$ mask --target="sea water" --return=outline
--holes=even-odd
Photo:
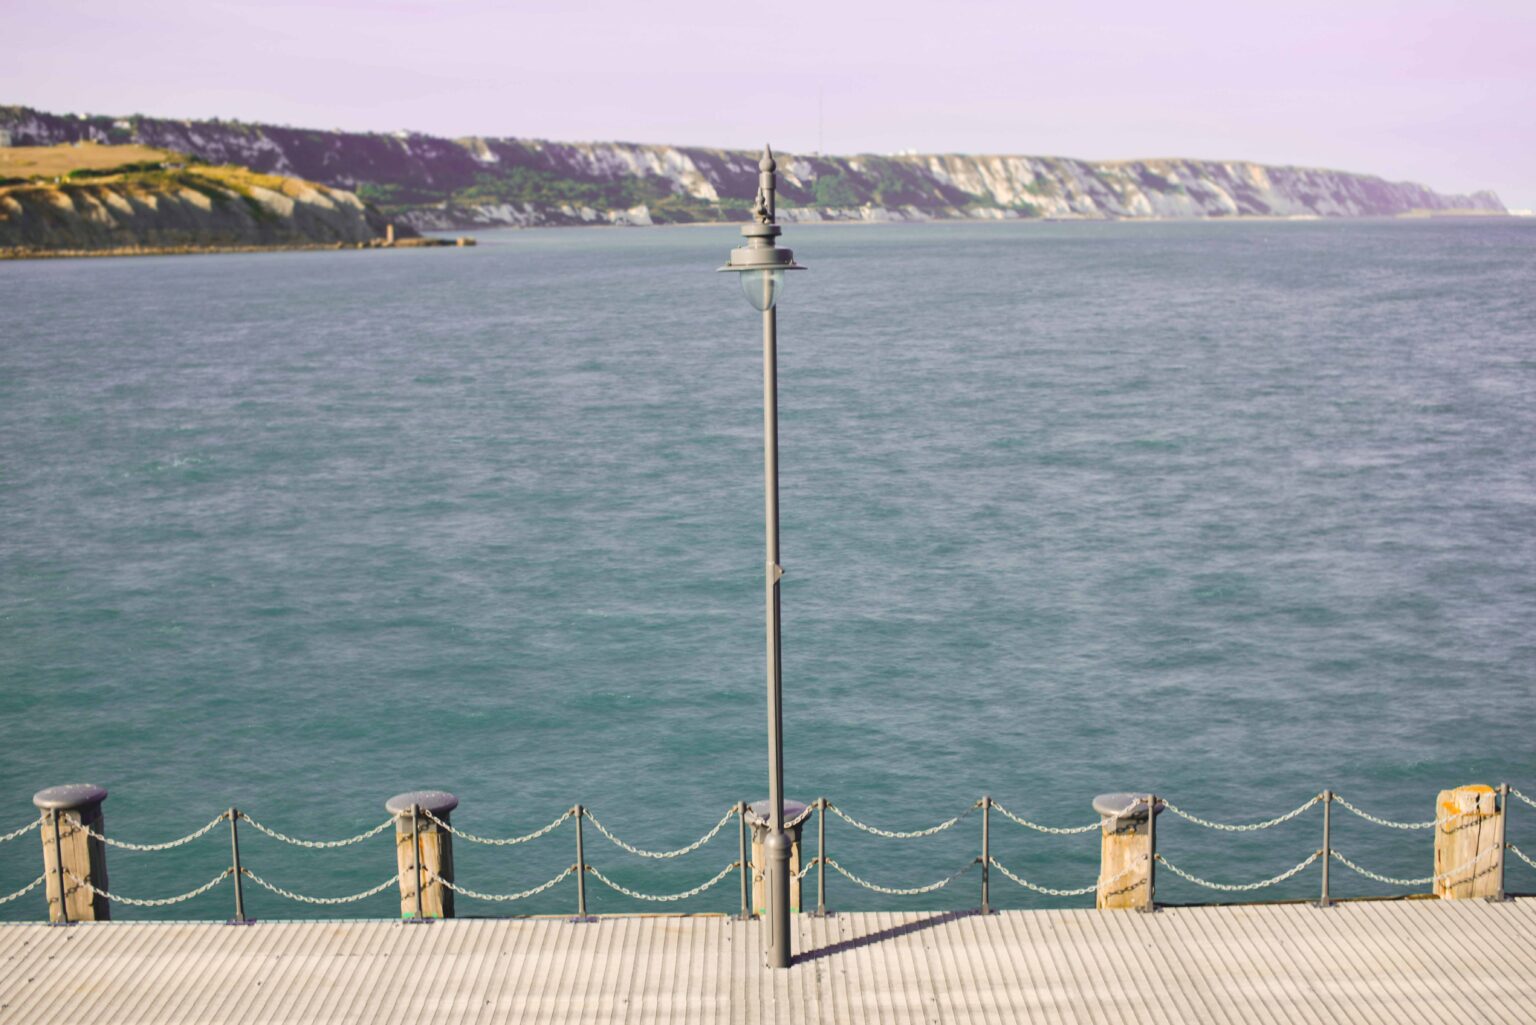
[[[791,278],[780,309],[785,786],[885,829],[919,829],[961,814],[983,794],[1043,825],[1089,824],[1095,793],[1152,789],[1199,816],[1236,823],[1279,815],[1329,786],[1376,815],[1423,822],[1439,788],[1506,779],[1536,795],[1536,222],[1485,221],[789,226],[784,240],[811,269]],[[711,272],[740,240],[732,227],[484,232],[477,248],[0,263],[0,833],[28,821],[38,787],[87,780],[109,787],[108,833],[139,842],[176,838],[231,806],[300,838],[340,838],[379,823],[392,793],[435,786],[462,798],[454,824],[490,837],[531,831],[578,802],[631,844],[680,847],[765,789],[760,323],[732,281]],[[1217,834],[1164,814],[1158,844],[1169,860],[1206,879],[1240,883],[1281,872],[1321,846],[1317,808],[1269,832]],[[827,853],[863,879],[903,888],[944,879],[979,853],[976,813],[934,838],[879,840],[830,817]],[[395,852],[383,836],[343,850],[297,850],[242,828],[244,864],[274,884],[321,897],[354,893],[392,876]],[[187,891],[229,864],[227,829],[169,852],[110,851],[111,890],[142,899]],[[586,827],[587,860],[617,882],[652,894],[688,890],[737,857],[735,821],[698,852],[668,862],[633,858]],[[1030,833],[993,814],[993,855],[1020,875],[1054,889],[1093,883],[1098,838]],[[569,822],[538,842],[508,848],[456,845],[459,882],[488,893],[528,889],[575,861]],[[1393,877],[1431,873],[1429,834],[1382,829],[1335,809],[1335,848]],[[945,889],[919,898],[870,894],[829,870],[827,905],[835,909],[974,906],[976,867]],[[393,890],[339,909],[294,905],[247,884],[247,911],[258,917],[399,914]],[[517,905],[459,898],[460,914],[573,912],[571,879]],[[41,871],[36,833],[0,847],[0,896]],[[227,918],[229,882],[189,903],[116,917]],[[1082,906],[1093,898],[1037,896],[993,874],[997,906]],[[738,881],[733,877],[669,910],[734,912]],[[1317,865],[1250,898],[1313,896]],[[588,880],[593,911],[653,910]],[[1334,866],[1335,893],[1402,893]],[[1511,838],[1536,851],[1536,809],[1516,805]],[[46,912],[38,889],[0,914],[35,921]],[[1162,871],[1161,899],[1213,896]],[[1513,863],[1510,888],[1536,890],[1536,872]]]

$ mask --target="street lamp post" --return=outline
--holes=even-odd
[[[791,842],[784,828],[781,647],[780,642],[780,581],[779,542],[776,302],[783,286],[786,271],[804,269],[795,263],[792,251],[774,245],[782,230],[775,222],[776,162],[767,146],[759,163],[759,185],[751,222],[740,229],[748,244],[733,250],[723,271],[737,273],[748,301],[763,314],[764,378],[764,460],[766,559],[766,656],[769,775],[769,825],[763,846],[766,860],[768,964],[776,968],[788,968],[791,961],[790,941],[789,868]]]

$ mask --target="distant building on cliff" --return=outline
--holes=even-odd
[[[10,130],[5,128],[0,128],[0,147],[10,147],[12,144],[12,136]]]

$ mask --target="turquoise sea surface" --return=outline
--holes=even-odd
[[[1424,822],[1441,787],[1507,780],[1536,797],[1536,221],[787,226],[784,240],[812,270],[792,277],[780,306],[786,789],[890,830],[928,827],[987,795],[1038,823],[1083,825],[1097,792],[1152,789],[1205,818],[1239,822],[1278,816],[1328,786],[1375,815]],[[108,833],[140,843],[184,835],[231,805],[295,837],[341,838],[379,823],[392,793],[433,786],[461,796],[454,824],[484,836],[523,834],[580,801],[621,838],[653,850],[684,845],[765,786],[760,348],[757,316],[716,268],[739,239],[734,227],[484,232],[477,248],[0,263],[0,834],[29,820],[35,789],[84,779],[109,787]],[[1215,833],[1165,814],[1158,842],[1168,860],[1203,878],[1240,883],[1284,871],[1321,845],[1317,808],[1263,833]],[[828,853],[851,872],[888,887],[933,883],[976,857],[982,823],[975,813],[941,836],[886,841],[829,818]],[[265,880],[309,895],[348,895],[390,878],[395,852],[385,836],[342,850],[298,850],[242,828],[244,863]],[[229,863],[225,829],[168,852],[110,851],[112,891],[141,899],[188,891]],[[702,850],[668,862],[633,857],[587,825],[587,860],[623,886],[665,894],[703,883],[737,856],[734,822]],[[461,884],[497,894],[534,887],[575,860],[571,824],[522,847],[455,846]],[[1053,889],[1093,883],[1098,837],[1035,834],[993,816],[993,855],[1020,875]],[[1391,877],[1431,874],[1429,833],[1380,828],[1335,809],[1335,847]],[[829,871],[832,909],[973,907],[980,877],[975,867],[946,889],[919,898],[870,894]],[[337,908],[293,904],[246,884],[256,918],[399,914],[392,891]],[[518,905],[459,898],[460,914],[571,913],[571,879]],[[36,833],[0,846],[0,897],[42,870]],[[169,909],[117,908],[115,917],[222,918],[233,908],[230,884]],[[993,875],[995,905],[1090,906],[1093,898],[1037,895]],[[665,910],[734,912],[738,885],[733,879]],[[1515,805],[1510,838],[1536,855],[1536,807]],[[1406,893],[1333,866],[1335,893]],[[596,912],[653,910],[591,879]],[[1314,896],[1316,864],[1289,881],[1250,898]],[[1162,871],[1157,892],[1170,902],[1214,896]],[[43,918],[38,890],[0,907],[4,920]],[[1512,863],[1510,888],[1536,892],[1536,870]]]

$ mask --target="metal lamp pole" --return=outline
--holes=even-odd
[[[789,899],[791,842],[784,828],[780,590],[779,534],[776,303],[786,271],[803,269],[794,262],[792,251],[773,244],[782,231],[775,222],[776,162],[767,146],[759,163],[759,185],[751,222],[740,229],[748,244],[732,251],[724,271],[737,273],[749,302],[763,314],[764,465],[766,561],[766,657],[769,778],[769,825],[763,846],[766,860],[768,966],[785,969],[791,964]]]

